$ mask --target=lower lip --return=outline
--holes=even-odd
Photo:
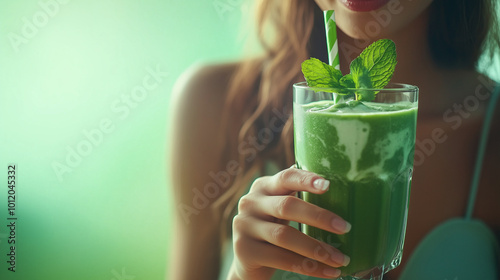
[[[341,0],[342,3],[349,9],[353,11],[360,12],[366,12],[376,10],[380,8],[389,2],[389,0]]]

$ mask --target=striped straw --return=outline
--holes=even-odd
[[[336,29],[336,24],[335,19],[334,10],[328,10],[324,11],[324,15],[326,32],[329,62],[330,65],[335,67],[336,69],[340,70],[339,54],[338,49],[338,43]]]

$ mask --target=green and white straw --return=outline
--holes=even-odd
[[[338,43],[336,29],[336,24],[334,10],[328,10],[324,11],[324,15],[326,32],[326,37],[328,50],[329,64],[339,70],[340,70],[339,54],[338,49]]]

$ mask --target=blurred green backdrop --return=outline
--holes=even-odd
[[[168,138],[169,100],[172,86],[182,71],[195,62],[233,59],[241,53],[242,42],[238,40],[242,14],[246,14],[245,1],[229,0],[202,1],[188,0],[85,0],[25,0],[21,1],[2,1],[0,11],[0,273],[0,279],[28,279],[33,280],[56,279],[164,279],[171,234],[170,216],[173,207],[168,188],[165,157]],[[16,164],[16,253],[16,273],[8,272],[9,236],[7,194],[7,165]]]

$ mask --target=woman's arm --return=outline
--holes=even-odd
[[[220,248],[221,224],[229,221],[220,221],[221,213],[213,210],[210,206],[218,197],[203,196],[205,186],[213,181],[209,174],[223,170],[219,165],[223,147],[218,141],[222,130],[220,126],[226,88],[232,69],[227,66],[201,68],[192,72],[175,88],[176,96],[172,107],[175,112],[173,119],[173,141],[171,161],[171,175],[175,196],[176,223],[175,227],[176,235],[169,273],[170,279],[217,279],[220,272]],[[349,230],[348,224],[335,214],[300,200],[292,195],[298,191],[307,191],[320,194],[325,192],[327,186],[318,175],[306,171],[290,168],[271,177],[262,177],[254,182],[248,194],[241,198],[238,207],[238,214],[233,221],[233,234],[234,258],[228,279],[269,279],[276,269],[291,270],[308,260],[317,261],[317,271],[300,271],[307,275],[328,278],[338,276],[339,272],[336,268],[347,264],[349,259],[335,248],[309,237],[287,225],[289,221],[301,222],[339,234],[342,234]],[[222,195],[226,188],[218,188],[218,196]]]
[[[220,267],[220,258],[221,214],[214,212],[210,205],[219,197],[207,197],[204,193],[204,187],[214,180],[208,174],[222,170],[218,165],[222,150],[222,144],[218,143],[225,90],[232,67],[228,65],[194,67],[186,72],[179,80],[174,88],[174,94],[170,109],[171,126],[170,173],[171,183],[174,191],[175,223],[172,229],[175,233],[170,259],[169,271],[167,273],[168,279],[217,279]],[[223,189],[219,188],[219,195],[223,194]]]

